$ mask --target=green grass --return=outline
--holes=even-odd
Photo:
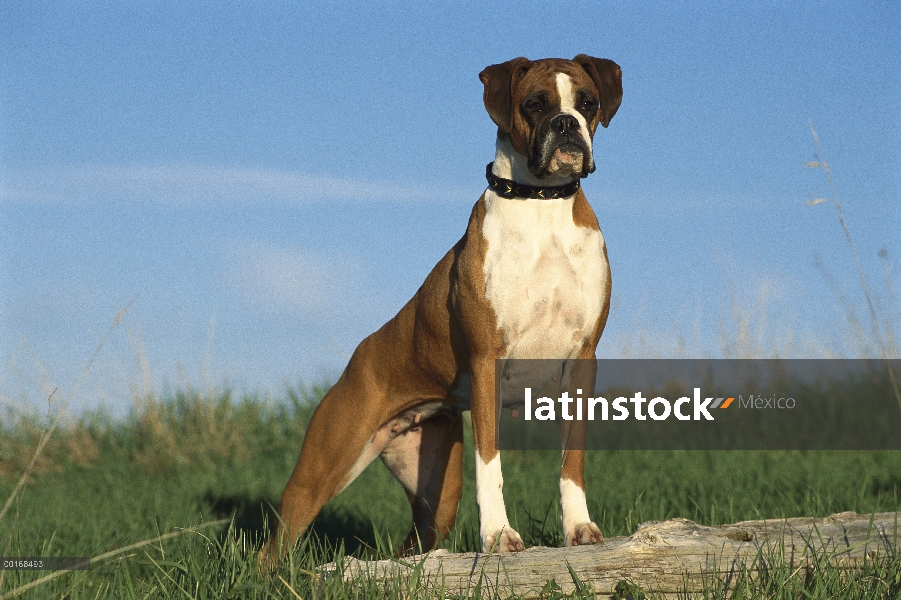
[[[301,549],[293,555],[294,568],[286,567],[267,578],[257,574],[253,553],[266,535],[266,522],[296,461],[304,429],[321,390],[293,390],[285,403],[271,403],[251,397],[237,399],[226,393],[209,398],[187,393],[163,400],[146,400],[132,416],[122,420],[91,413],[55,432],[25,487],[0,524],[0,554],[7,556],[93,556],[165,533],[222,518],[233,518],[233,525],[212,527],[134,550],[85,571],[70,572],[26,592],[23,597],[110,598],[152,598],[295,597],[288,586],[304,597],[311,597],[313,568],[346,552],[366,557],[382,556],[402,541],[410,526],[410,510],[402,490],[378,460],[356,482],[323,510]],[[707,525],[751,519],[825,515],[848,510],[862,513],[898,510],[901,493],[901,452],[710,452],[623,451],[587,453],[588,505],[606,537],[631,534],[641,521],[685,517]],[[504,452],[505,495],[511,522],[529,545],[561,545],[557,491],[559,452]],[[37,444],[39,422],[21,418],[0,431],[0,500],[8,497]],[[444,546],[458,552],[478,549],[472,442],[467,430],[464,487],[457,526]],[[821,579],[799,583],[819,594],[871,583],[900,591],[901,565],[897,560],[848,580],[840,571],[825,569]],[[323,583],[336,596],[380,596],[389,584],[402,597],[425,594],[415,581],[343,583],[334,577]],[[0,589],[5,593],[47,574],[43,572],[4,571]],[[764,590],[748,579],[749,598]],[[785,573],[783,592],[795,586]],[[772,586],[773,573],[761,585]],[[720,597],[713,587],[707,597]]]

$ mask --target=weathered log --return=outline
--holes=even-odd
[[[643,523],[633,535],[607,539],[601,545],[566,548],[535,547],[513,554],[452,553],[442,550],[398,560],[364,561],[352,558],[344,559],[343,577],[347,580],[362,577],[417,577],[428,586],[441,586],[449,594],[472,592],[480,586],[486,591],[537,597],[541,589],[552,579],[568,594],[576,588],[576,578],[599,594],[614,594],[617,585],[624,581],[639,585],[643,590],[660,598],[673,597],[680,593],[700,591],[716,580],[729,589],[742,568],[753,576],[781,564],[802,575],[818,561],[826,561],[838,568],[849,568],[860,565],[864,559],[894,556],[900,534],[898,513],[879,513],[867,515],[846,512],[819,519],[807,518],[749,521],[720,526],[702,526],[685,519]],[[324,572],[334,574],[337,566],[333,563],[323,567]]]

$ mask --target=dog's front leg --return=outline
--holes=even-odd
[[[563,450],[563,463],[561,471],[560,484],[562,522],[565,546],[569,546],[600,543],[603,539],[603,535],[595,523],[591,521],[588,511],[585,492],[584,469],[584,450],[567,449]],[[584,423],[564,427],[564,436],[573,429],[584,428]]]
[[[500,456],[496,442],[495,369],[494,358],[472,360],[471,388],[472,392],[471,407],[475,450],[476,496],[479,512],[480,534],[483,552],[511,552],[524,550],[524,545],[519,534],[510,527],[503,498],[503,481]]]
[[[585,491],[584,463],[587,423],[576,416],[573,420],[562,420],[563,455],[560,480],[561,510],[564,544],[569,546],[600,543],[603,539],[601,531],[589,516]],[[564,368],[563,387],[569,394],[571,398],[585,398],[593,394],[596,376],[596,364],[592,350],[591,358],[584,357],[575,361],[568,361]],[[577,415],[585,416],[579,409]]]

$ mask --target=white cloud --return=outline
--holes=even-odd
[[[229,246],[224,250],[229,262],[231,286],[247,301],[262,310],[285,310],[295,314],[317,318],[334,317],[352,310],[358,297],[363,293],[365,274],[364,265],[357,259],[348,255],[320,252],[312,252],[285,247],[272,246],[253,242],[239,242]]]
[[[0,168],[0,202],[38,202],[80,204],[102,201],[130,202],[169,205],[190,205],[225,202],[239,204],[266,202],[290,203],[331,199],[364,200],[424,200],[434,196],[434,191],[424,187],[398,185],[384,182],[316,175],[296,172],[261,169],[206,166],[96,166],[90,167],[40,168],[36,169]]]

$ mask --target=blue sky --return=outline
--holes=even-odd
[[[723,356],[742,346],[789,356],[857,355],[872,333],[854,267],[833,205],[804,203],[830,194],[823,171],[804,168],[816,156],[807,121],[815,124],[881,317],[896,320],[901,313],[885,274],[899,267],[901,218],[901,6],[894,2],[643,3],[382,3],[40,3],[9,0],[0,7],[0,397],[5,405],[47,405],[44,396],[57,385],[65,398],[118,311],[140,293],[73,400],[73,406],[130,406],[133,390],[227,385],[277,395],[289,384],[335,377],[358,342],[398,311],[439,258],[462,234],[472,205],[484,189],[484,165],[492,159],[495,130],[481,103],[480,69],[521,55],[536,58],[584,53],[616,60],[624,71],[624,99],[619,113],[595,138],[598,170],[583,183],[606,236],[613,273],[613,307],[599,356]]]

